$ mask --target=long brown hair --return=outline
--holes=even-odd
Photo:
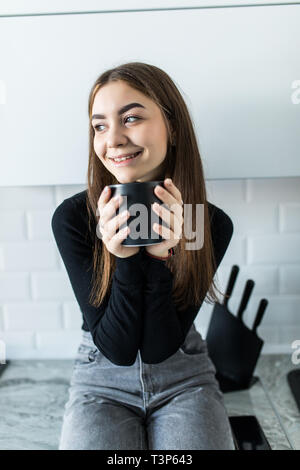
[[[154,101],[161,110],[168,132],[168,144],[167,153],[164,161],[165,177],[171,177],[174,183],[180,190],[184,204],[191,204],[192,212],[192,222],[196,220],[195,212],[196,204],[204,204],[204,243],[201,249],[195,250],[185,250],[186,240],[184,226],[182,232],[182,237],[175,249],[175,255],[166,260],[166,264],[173,275],[173,286],[172,295],[177,309],[182,311],[189,305],[201,305],[207,293],[207,300],[210,304],[218,300],[215,290],[219,291],[213,279],[216,266],[212,242],[203,168],[192,122],[186,105],[178,89],[167,73],[155,66],[139,62],[132,62],[117,66],[102,73],[95,82],[90,92],[88,105],[89,121],[89,157],[87,177],[87,190],[86,201],[89,223],[89,229],[93,242],[93,264],[92,289],[89,300],[93,306],[98,307],[103,301],[106,294],[111,287],[112,277],[116,267],[115,256],[110,253],[101,239],[95,235],[96,229],[99,219],[97,208],[98,199],[105,186],[120,183],[105,167],[94,151],[93,141],[95,132],[91,124],[92,108],[95,95],[101,87],[108,83],[122,80]],[[173,135],[177,143],[174,145]]]

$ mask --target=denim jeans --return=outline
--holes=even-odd
[[[235,449],[228,417],[219,384],[215,377],[216,370],[207,353],[207,345],[193,324],[189,331],[181,348],[167,359],[157,364],[147,364],[143,362],[139,350],[134,364],[130,366],[119,366],[114,364],[97,349],[90,333],[82,330],[82,340],[78,348],[73,368],[69,391],[69,397],[65,406],[59,446],[59,450],[229,450]]]

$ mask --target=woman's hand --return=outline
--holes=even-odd
[[[183,216],[183,203],[180,191],[179,190],[172,181],[168,185],[168,179],[164,181],[165,189],[158,185],[154,188],[155,195],[166,204],[156,206],[152,205],[153,210],[163,221],[167,223],[167,227],[155,223],[152,229],[166,239],[157,245],[146,246],[146,251],[150,254],[160,257],[168,257],[168,250],[176,246],[182,236]]]
[[[121,200],[117,200],[114,198],[110,199],[111,195],[111,188],[107,187],[107,191],[103,190],[98,201],[98,209],[100,214],[99,227],[102,238],[102,240],[109,252],[120,258],[126,258],[139,252],[140,248],[138,247],[130,247],[125,245],[121,245],[122,241],[126,238],[129,232],[126,232],[127,226],[116,234],[116,231],[121,225],[125,223],[129,216],[129,211],[126,211],[115,216],[116,210],[120,205],[123,199],[121,195]]]

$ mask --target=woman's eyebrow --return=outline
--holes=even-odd
[[[124,106],[118,111],[118,115],[120,115],[132,108],[139,107],[146,109],[144,108],[146,107],[139,103],[137,103],[133,102],[135,103],[130,103]],[[93,115],[92,116],[92,120],[95,119],[105,119],[106,116],[102,114],[95,114]]]

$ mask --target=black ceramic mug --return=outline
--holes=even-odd
[[[120,194],[123,199],[122,203],[116,210],[116,215],[128,209],[130,216],[119,228],[116,233],[117,233],[127,226],[130,228],[130,232],[121,244],[129,246],[145,246],[158,244],[165,240],[160,234],[154,231],[153,227],[154,222],[167,227],[167,224],[150,208],[155,201],[162,206],[162,201],[155,195],[154,190],[157,185],[164,187],[164,180],[162,181],[136,182],[110,185],[112,198]]]

